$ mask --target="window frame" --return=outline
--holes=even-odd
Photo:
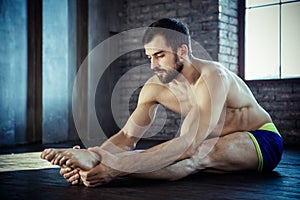
[[[279,78],[262,79],[252,80],[246,80],[245,77],[245,28],[246,8],[246,0],[239,0],[238,3],[238,42],[239,46],[238,53],[238,76],[244,80],[247,81],[264,81],[291,80],[300,80],[300,77],[288,78],[282,78],[281,71],[282,73],[281,64],[281,47],[282,49],[281,42],[281,35],[280,37],[279,44],[280,58],[280,63],[278,67],[280,72],[279,73]],[[284,4],[299,2],[300,2],[299,0],[292,0],[288,2],[280,2],[273,5],[279,5],[280,7],[280,32],[281,30],[281,6]],[[255,7],[264,7],[262,6],[252,6]]]

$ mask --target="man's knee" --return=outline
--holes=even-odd
[[[196,153],[192,156],[191,161],[194,163],[195,169],[199,170],[203,170],[210,167],[212,165],[214,158],[215,160],[214,156],[217,151],[219,151],[219,147],[218,147],[216,142],[214,142],[208,141],[210,142],[205,142],[197,149]]]

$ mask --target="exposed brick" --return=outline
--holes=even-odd
[[[296,93],[300,93],[300,80],[298,83],[294,83],[292,87],[293,87],[293,92]]]
[[[153,12],[160,11],[164,10],[164,4],[156,4],[158,5],[151,6],[151,11]]]
[[[229,40],[236,41],[238,41],[238,37],[236,33],[230,32],[229,31],[228,36]]]
[[[273,103],[262,101],[261,99],[257,99],[262,107],[269,111],[276,110],[282,111],[286,111],[288,107],[288,104],[285,102],[271,102]]]
[[[230,70],[237,74],[238,70],[238,65],[237,64],[233,64],[231,63],[229,67]]]
[[[276,94],[276,101],[298,101],[300,105],[300,92],[299,94],[297,93],[278,93],[280,94]]]
[[[181,9],[177,11],[179,17],[186,16],[188,16],[190,14],[190,10],[186,9]]]
[[[146,7],[142,7],[141,10],[142,13],[148,13],[150,11],[150,7],[148,6],[144,6]]]
[[[238,45],[237,41],[231,41],[224,39],[220,39],[219,44],[222,45],[234,48],[236,48]]]
[[[228,24],[228,29],[229,31],[234,33],[238,33],[238,27],[235,25]]]
[[[176,10],[171,10],[165,13],[166,18],[167,17],[172,17],[176,16]]]
[[[284,93],[290,92],[290,93],[292,92],[292,88],[288,86],[282,86],[280,87],[276,85],[271,85],[268,87],[260,87],[259,89],[259,93],[273,92]]]
[[[191,7],[196,8],[198,8],[202,6],[202,2],[198,0],[191,0]]]
[[[237,63],[237,57],[235,56],[229,56],[229,62],[232,63]]]
[[[251,86],[249,87],[252,92],[254,95],[255,97],[258,93],[258,87]]]
[[[220,53],[218,57],[220,58],[218,60],[222,62],[226,62],[229,63],[229,56],[227,55],[221,54]]]
[[[220,49],[219,52],[223,54],[229,54],[230,56],[232,49],[232,48],[220,45]]]
[[[182,10],[192,7],[190,5],[190,2],[188,1],[179,1],[178,3],[179,11]]]
[[[230,8],[224,8],[226,9],[222,9],[222,13],[223,13],[229,16],[236,17],[237,15],[237,10]]]
[[[238,21],[236,17],[229,17],[229,23],[233,25],[238,25]]]
[[[260,94],[256,94],[255,96],[258,100],[259,98],[259,101],[264,102],[270,102],[275,100],[275,96],[274,93],[258,93]]]
[[[220,22],[222,22],[226,24],[230,23],[229,22],[229,16],[228,16],[223,13],[219,13],[219,18]]]
[[[298,130],[300,127],[300,120],[298,118],[297,125]]]
[[[274,120],[274,124],[277,124],[275,125],[282,128],[280,129],[295,129],[296,127],[296,121],[294,120],[282,120],[274,119],[273,122]]]
[[[231,55],[238,56],[238,48],[231,48]]]
[[[220,38],[228,39],[228,31],[226,30],[220,30],[219,32]]]

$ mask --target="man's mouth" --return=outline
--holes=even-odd
[[[156,69],[158,70],[154,70],[155,74],[159,75],[163,75],[161,74],[166,73],[166,71],[161,69]]]

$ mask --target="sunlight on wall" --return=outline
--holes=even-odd
[[[43,0],[43,51],[42,55],[43,59],[43,141],[44,143],[64,141],[67,139],[68,131],[68,8],[68,0]]]
[[[0,69],[0,136],[0,146],[2,145],[21,144],[26,142],[25,134],[26,120],[27,84],[27,6],[26,1],[20,0],[2,0],[0,3]]]

